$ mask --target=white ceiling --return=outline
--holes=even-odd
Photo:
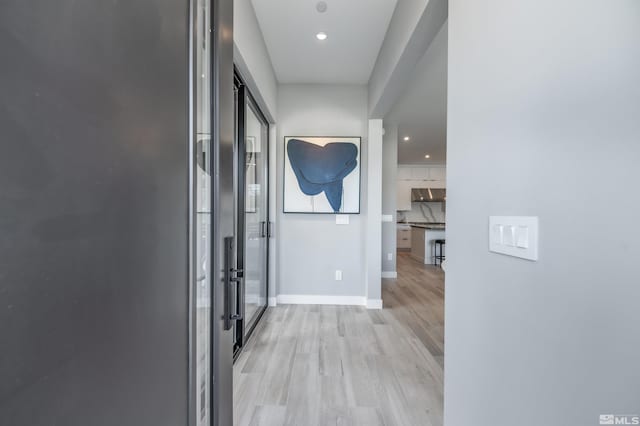
[[[386,123],[398,125],[398,164],[446,164],[447,100],[447,24],[445,23],[418,64],[404,92],[388,114],[384,119]],[[402,140],[406,136],[410,137],[409,143]],[[429,159],[424,158],[426,154],[430,155]]]
[[[367,84],[395,7],[397,0],[325,0],[328,7],[326,12],[320,13],[316,10],[317,0],[251,0],[279,83]],[[317,40],[315,36],[318,32],[325,32],[329,37],[323,41]]]

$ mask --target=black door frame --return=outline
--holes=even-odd
[[[270,156],[269,123],[244,81],[237,68],[234,68],[234,87],[237,96],[236,113],[236,155],[234,161],[237,166],[237,213],[236,218],[237,224],[237,268],[245,271],[244,246],[246,231],[245,227],[246,175],[246,170],[244,166],[246,151],[246,107],[250,106],[258,118],[264,125],[266,129],[266,160],[267,170],[265,178],[265,184],[267,204],[266,213],[266,223],[264,236],[267,240],[265,257],[266,299],[265,305],[258,313],[255,321],[247,331],[244,326],[249,318],[245,318],[244,311],[245,289],[244,276],[242,280],[242,285],[238,287],[237,307],[238,312],[242,312],[242,319],[237,322],[234,338],[234,361],[238,357],[246,343],[259,323],[268,306],[269,290],[269,259],[270,255],[269,242],[271,235],[269,204],[270,206],[269,180]]]

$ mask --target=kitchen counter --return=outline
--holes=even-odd
[[[445,225],[434,225],[412,224],[409,226],[416,228],[428,229],[433,230],[445,230]]]
[[[446,225],[445,223],[441,222],[397,222],[397,225],[427,229],[441,230],[445,229]]]
[[[435,264],[435,245],[434,241],[440,239],[445,239],[445,226],[441,225],[419,224],[411,224],[411,257],[425,264]]]

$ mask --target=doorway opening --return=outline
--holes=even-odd
[[[383,147],[384,168],[388,191],[383,194],[383,206],[395,206],[395,223],[383,229],[383,272],[382,295],[383,305],[409,333],[415,344],[407,353],[411,362],[428,371],[427,382],[432,385],[425,389],[423,404],[431,403],[431,424],[442,425],[444,368],[444,334],[445,278],[447,247],[446,208],[447,204],[446,157],[447,127],[447,66],[448,34],[446,21],[415,66],[404,90],[384,118],[385,137]]]

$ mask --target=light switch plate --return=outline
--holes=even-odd
[[[382,217],[382,222],[393,222],[393,215],[387,215],[383,214]]]
[[[534,261],[538,261],[538,217],[528,216],[490,216],[489,221],[489,250],[493,252],[521,258]]]
[[[335,216],[336,220],[336,224],[341,225],[348,225],[349,223],[349,215],[337,215]]]

